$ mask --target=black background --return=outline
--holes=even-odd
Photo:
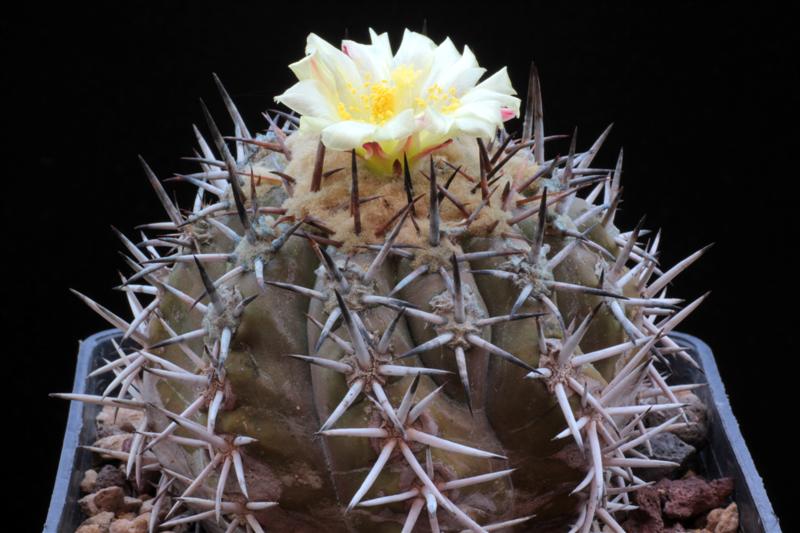
[[[647,228],[663,228],[662,263],[669,265],[712,241],[717,245],[675,283],[671,295],[693,298],[711,289],[711,297],[680,329],[701,337],[712,346],[747,441],[784,527],[791,531],[790,482],[797,475],[796,423],[797,417],[794,333],[797,300],[793,298],[795,197],[789,191],[798,171],[795,112],[798,96],[798,69],[791,17],[762,3],[734,8],[680,1],[644,6],[629,3],[553,6],[491,2],[470,6],[438,2],[425,6],[393,1],[359,5],[343,2],[324,8],[305,2],[263,2],[233,5],[172,2],[157,7],[131,2],[123,7],[46,9],[33,5],[2,18],[4,87],[11,89],[3,99],[2,242],[6,272],[2,279],[2,408],[3,476],[14,490],[4,498],[5,507],[35,532],[43,522],[66,418],[68,404],[47,398],[47,392],[70,389],[78,340],[107,326],[67,291],[72,286],[124,314],[124,296],[111,290],[123,265],[110,223],[130,234],[135,224],[160,219],[160,208],[135,159],[140,152],[162,178],[190,167],[178,157],[192,154],[192,123],[202,124],[197,97],[206,99],[221,124],[228,124],[210,75],[218,72],[253,131],[267,126],[259,114],[294,80],[285,65],[301,57],[309,30],[337,43],[347,27],[351,39],[367,40],[367,27],[388,32],[396,47],[404,27],[419,30],[426,18],[430,36],[438,41],[449,35],[459,48],[467,43],[490,73],[507,64],[515,88],[524,96],[529,60],[535,60],[542,76],[546,132],[567,133],[579,125],[579,147],[587,147],[609,122],[616,123],[597,166],[613,164],[619,146],[625,146],[625,201],[618,221],[627,229],[647,212]],[[185,207],[188,189],[177,189]],[[550,148],[565,153],[567,145]]]

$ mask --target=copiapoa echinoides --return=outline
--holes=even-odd
[[[581,151],[575,134],[545,136],[539,75],[532,65],[523,110],[504,68],[488,76],[468,47],[459,52],[448,38],[439,44],[408,29],[394,53],[387,34],[372,33],[369,45],[346,40],[337,48],[311,33],[304,58],[289,66],[299,81],[275,99],[289,110],[268,110],[263,132],[252,133],[216,75],[215,79],[233,126],[227,136],[205,107],[206,134],[196,127],[198,172],[174,176],[197,190],[193,204],[181,210],[143,159],[145,173],[167,215],[144,225],[140,243],[119,233],[131,271],[121,284],[133,316],[123,319],[79,292],[79,297],[125,335],[117,358],[94,372],[114,375],[104,394],[57,396],[145,413],[128,452],[117,452],[136,482],[151,478],[173,501],[160,523],[156,500],[150,530],[201,521],[211,531],[305,531],[520,530],[621,531],[616,516],[630,508],[630,494],[646,484],[634,469],[669,466],[636,450],[656,435],[684,423],[683,405],[656,365],[676,358],[695,363],[667,334],[702,303],[666,296],[669,283],[703,254],[703,248],[669,268],[658,263],[659,234],[648,233],[641,222],[628,232],[614,226],[622,190],[622,150],[613,169],[592,165],[611,128]],[[546,154],[548,141],[569,138],[567,155]],[[648,428],[645,413],[670,412],[665,422]],[[521,132],[509,133],[503,123],[522,114]]]

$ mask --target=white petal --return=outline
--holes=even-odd
[[[427,71],[430,67],[433,60],[433,54],[436,47],[435,43],[430,39],[424,35],[405,29],[402,41],[393,60],[393,67],[404,65],[420,70]]]
[[[501,119],[500,111],[500,107],[496,101],[484,101],[465,104],[458,107],[452,114],[454,119],[471,117],[499,124]]]
[[[392,53],[388,33],[377,34],[371,27],[369,30],[372,44],[376,49],[383,62],[387,65],[392,65]]]
[[[503,66],[503,68],[479,84],[476,88],[485,89],[505,94],[512,95],[516,94],[516,92],[513,88],[507,72],[507,68]]]
[[[423,90],[425,90],[432,85],[450,68],[456,64],[461,57],[458,51],[448,37],[436,48],[433,55],[433,59],[428,76],[422,86]]]
[[[461,55],[448,36],[436,49],[434,52],[434,63],[431,69],[432,71],[436,69],[444,69],[453,66],[461,57]]]
[[[447,87],[453,87],[456,91],[456,95],[460,96],[465,94],[470,90],[474,88],[481,76],[485,73],[486,69],[478,67],[471,67],[458,72],[448,83]]]
[[[510,95],[508,92],[501,92],[486,88],[480,84],[474,88],[467,91],[460,99],[462,104],[478,103],[484,101],[494,101],[499,103],[504,106],[511,108],[518,112],[521,99]],[[511,92],[513,95],[513,88]]]
[[[318,60],[318,64],[321,79],[330,79],[336,86],[337,91],[341,94],[346,88],[346,83],[352,83],[353,85],[360,86],[362,82],[361,76],[352,59],[323,39],[312,33],[308,36],[306,51]]]
[[[349,120],[336,123],[325,128],[322,132],[322,140],[326,147],[335,150],[349,150],[353,148],[361,147],[365,142],[371,139],[376,129],[375,125],[362,122]]]
[[[319,133],[334,122],[330,120],[306,115],[300,116],[300,123],[299,127],[302,132]]]
[[[465,66],[470,68],[475,67],[479,67],[477,59],[471,49],[465,44],[460,62],[463,62]]]
[[[481,138],[486,139],[491,138],[496,134],[497,124],[488,122],[474,117],[463,117],[455,120],[455,125],[454,129],[463,134],[470,137]]]
[[[385,124],[378,127],[375,133],[374,139],[378,141],[387,141],[404,139],[413,133],[415,128],[415,123],[413,110],[406,109],[391,119]]]
[[[455,87],[457,95],[461,95],[476,84],[485,71],[485,69],[479,66],[475,57],[471,50],[465,46],[463,55],[452,65],[438,72],[437,79],[432,79],[430,83],[436,83],[445,90],[449,90],[450,87]]]
[[[338,116],[337,112],[331,101],[330,92],[321,82],[315,79],[306,79],[298,82],[281,95],[275,97],[275,101],[283,104],[302,115],[308,115],[329,120],[337,120]]]
[[[384,55],[380,49],[376,46],[363,44],[348,40],[342,41],[342,46],[347,56],[351,58],[365,80],[376,82],[383,80],[388,80],[390,75],[390,62],[386,61]]]
[[[461,99],[462,103],[470,103],[482,100],[497,100],[503,105],[512,109],[518,112],[520,103],[520,99],[510,96],[517,93],[513,88],[507,73],[507,69],[505,67],[479,84],[473,89],[467,92]]]
[[[453,118],[443,114],[430,107],[427,107],[424,113],[421,126],[426,132],[430,132],[432,137],[440,137],[448,134],[453,126],[454,122]]]
[[[502,123],[502,116],[500,112],[500,106],[495,102],[485,102],[483,103],[474,103],[460,106],[453,114],[454,124],[454,129],[470,136],[486,138],[494,136],[496,130]]]
[[[313,77],[312,64],[312,56],[307,54],[304,58],[289,65],[289,67],[299,80],[309,79]]]

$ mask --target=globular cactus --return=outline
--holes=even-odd
[[[682,406],[655,364],[678,358],[693,360],[666,335],[703,300],[678,308],[682,300],[665,296],[667,285],[702,254],[701,250],[668,270],[658,264],[659,234],[642,243],[643,227],[622,233],[614,224],[621,193],[622,152],[614,170],[592,166],[608,129],[585,151],[578,151],[574,133],[566,155],[545,158],[545,137],[538,73],[532,66],[521,135],[509,135],[502,122],[518,115],[519,105],[504,69],[478,84],[483,72],[467,47],[460,54],[448,39],[437,46],[425,36],[407,31],[395,55],[386,36],[373,33],[370,46],[345,40],[340,50],[311,34],[306,58],[290,66],[301,81],[276,99],[298,113],[271,112],[266,133],[253,135],[216,77],[235,135],[225,138],[204,106],[211,145],[197,129],[199,172],[174,177],[198,188],[191,210],[180,210],[146,163],[144,169],[169,219],[147,224],[138,245],[120,233],[132,272],[121,284],[134,315],[128,322],[81,294],[99,314],[126,333],[117,359],[100,368],[117,376],[102,396],[61,395],[67,398],[145,411],[145,420],[125,457],[129,474],[139,482],[158,475],[159,493],[177,496],[161,527],[202,520],[210,531],[427,531],[452,530],[621,531],[619,515],[632,508],[630,493],[645,484],[636,469],[666,466],[637,449],[654,435],[681,423]],[[675,411],[666,424],[646,428],[644,414],[656,410]]]

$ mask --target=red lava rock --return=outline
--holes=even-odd
[[[723,505],[733,490],[733,480],[729,478],[722,478],[709,482],[698,476],[694,476],[685,479],[677,480],[663,480],[656,484],[656,488],[665,494],[662,498],[664,516],[676,520],[688,519]]]
[[[635,504],[640,508],[630,513],[628,518],[622,525],[625,530],[640,533],[674,533],[685,531],[681,523],[691,518],[723,505],[733,489],[733,480],[729,478],[721,478],[710,482],[697,475],[678,480],[663,479],[654,485],[640,489],[634,495]]]
[[[662,517],[661,505],[661,501],[658,490],[653,486],[648,486],[640,489],[634,493],[634,499],[639,508],[629,514],[629,518],[622,524],[624,531],[635,531],[639,533],[660,533],[664,531],[664,521]]]

